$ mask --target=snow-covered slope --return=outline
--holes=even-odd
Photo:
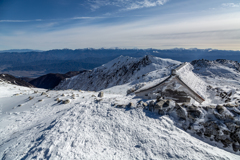
[[[181,63],[170,59],[164,59],[156,57],[150,56],[146,56],[142,58],[134,58],[125,56],[121,56],[100,67],[96,68],[91,71],[83,73],[69,79],[63,81],[54,89],[77,89],[86,90],[97,91],[108,88],[113,86],[120,85],[128,83],[134,84],[142,82],[147,82],[155,80],[161,78],[165,77],[170,74],[171,69],[172,69]]]
[[[13,90],[14,85],[7,85],[0,83],[1,91],[13,94],[0,99],[0,159],[9,160],[20,159],[24,160],[31,159],[109,159],[180,159],[188,160],[197,159],[239,159],[239,155],[228,152],[203,142],[187,133],[175,126],[174,122],[169,116],[160,116],[147,110],[140,108],[117,108],[115,104],[127,104],[131,102],[134,104],[141,99],[135,99],[131,96],[115,94],[104,94],[103,98],[97,98],[98,93],[94,92],[66,90],[64,91],[50,91],[33,89],[29,92],[23,88],[18,88],[21,95],[13,95],[17,93],[17,90]]]
[[[229,60],[218,59],[218,60],[213,61],[205,60],[196,60],[191,62],[191,63],[194,67],[194,70],[193,70],[196,74],[200,76],[211,85],[221,86],[226,85],[235,87],[240,88],[240,65],[238,62]]]

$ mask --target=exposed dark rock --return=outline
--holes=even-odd
[[[238,142],[240,145],[240,127],[237,127],[235,131],[233,132],[235,133],[231,133],[230,137],[236,142]]]
[[[226,147],[230,146],[233,142],[231,139],[227,138],[225,140],[221,140],[221,141],[224,145],[224,147]]]
[[[218,131],[220,130],[218,123],[214,121],[209,121],[203,124],[205,128],[205,130],[204,135],[208,137],[211,137],[211,135],[218,135]]]
[[[198,119],[196,118],[200,118],[201,114],[201,111],[199,110],[198,109],[196,106],[191,106],[187,108],[188,113],[188,117],[193,120]]]
[[[167,102],[164,100],[162,100],[158,102],[154,105],[154,111],[155,109],[160,110],[158,109],[162,110],[163,109],[163,105]]]
[[[116,107],[117,108],[126,108],[126,105],[117,104]]]
[[[66,104],[70,103],[70,100],[68,99],[61,102],[64,104]]]
[[[227,121],[231,121],[234,120],[233,114],[225,107],[218,105],[216,108],[217,112],[213,112],[213,113],[215,116],[217,118],[221,120]]]
[[[99,92],[98,97],[102,98],[104,95],[104,93],[103,92]]]
[[[179,117],[185,119],[187,118],[187,113],[186,109],[180,106],[178,106],[176,110],[176,112],[178,116]]]
[[[231,122],[229,122],[225,123],[225,124],[230,131],[233,132],[235,131],[238,126],[239,128],[239,126]]]
[[[236,152],[240,151],[240,123],[238,126],[238,122],[233,118],[237,116],[235,116],[229,111],[236,110],[237,113],[239,108],[235,107],[225,107],[221,105],[216,106],[204,106],[204,107],[187,104],[182,104],[181,106],[177,103],[171,100],[163,99],[159,98],[158,100],[153,101],[153,100],[149,102],[148,109],[160,115],[169,115],[174,117],[178,119],[177,125],[183,129],[187,131],[191,131],[191,133],[194,133],[199,136],[207,139],[214,142],[214,141],[222,144],[224,148],[228,147],[232,147],[232,151]],[[141,101],[137,104],[142,104],[145,102]],[[208,119],[208,121],[204,120]]]
[[[224,107],[220,105],[217,105],[216,108],[218,113],[221,114],[223,113],[224,109]]]
[[[234,143],[233,142],[232,147],[235,152],[240,151],[240,145],[238,145]]]
[[[155,101],[150,101],[149,106],[149,110],[153,112],[154,111]]]
[[[54,73],[50,73],[39,77],[30,81],[29,83],[30,83],[35,86],[39,88],[52,89],[58,85],[63,79],[72,77],[80,73],[86,72],[86,70],[82,70],[84,71],[74,71],[68,72],[64,74]]]
[[[134,106],[134,105],[131,101],[128,105],[128,107],[133,108]]]

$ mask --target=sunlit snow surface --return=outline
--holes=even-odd
[[[175,126],[173,120],[167,116],[160,116],[156,114],[140,108],[124,109],[114,107],[113,104],[127,104],[131,102],[135,103],[138,99],[120,94],[125,85],[114,87],[111,94],[110,89],[106,90],[101,102],[96,102],[98,92],[76,91],[69,90],[61,91],[49,91],[32,88],[30,89],[0,82],[0,145],[0,159],[12,160],[17,159],[101,159],[180,159],[239,159],[240,156],[223,150],[205,143],[183,131]],[[65,104],[57,103],[56,98],[63,100],[69,99],[71,103]],[[35,97],[29,101],[29,96]],[[48,95],[41,95],[43,91]]]

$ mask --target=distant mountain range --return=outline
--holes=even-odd
[[[122,55],[124,56],[128,56],[137,58],[142,57],[145,55],[151,55],[156,56],[162,58],[168,58],[183,62],[187,61],[189,62],[193,60],[200,59],[206,59],[210,60],[221,59],[227,59],[236,61],[240,62],[240,51],[217,50],[207,49],[187,49],[177,48],[175,49],[162,50],[154,49],[78,49],[74,50],[68,49],[43,51],[29,50],[14,50],[0,51],[0,73],[5,73],[13,75],[17,77],[33,77],[35,78],[45,74],[52,73],[65,73],[69,71],[78,71],[88,69],[92,69],[108,62]]]

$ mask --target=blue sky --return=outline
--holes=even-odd
[[[240,0],[133,0],[20,0],[0,0],[0,50],[11,49],[38,49],[42,50],[68,48],[72,49],[83,48],[112,48],[116,47],[123,48],[148,48],[165,49],[178,47],[179,48],[208,48],[234,50],[240,50]]]

